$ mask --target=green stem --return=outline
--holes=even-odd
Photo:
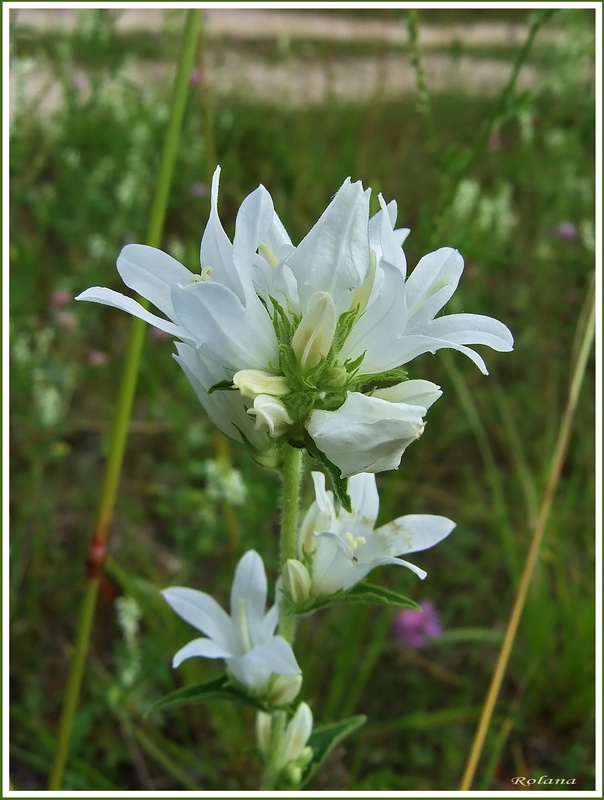
[[[144,338],[145,323],[136,318],[131,325],[129,344],[124,366],[120,390],[95,527],[88,555],[88,580],[78,622],[74,651],[71,660],[57,737],[55,755],[49,780],[49,790],[59,790],[61,786],[77,707],[96,604],[99,583],[106,556],[109,525],[115,503]],[[198,8],[188,12],[185,22],[183,44],[175,78],[169,122],[163,149],[155,195],[150,217],[147,241],[151,246],[159,246],[162,237],[171,183],[179,145],[182,126],[201,13]]]
[[[288,559],[295,559],[298,555],[297,538],[298,534],[299,518],[300,489],[302,473],[303,451],[286,445],[282,463],[282,515],[280,549],[281,556],[280,563],[282,569]],[[289,642],[293,642],[296,618],[292,615],[282,611],[280,616],[279,629],[281,635]]]
[[[271,723],[270,754],[267,760],[260,789],[263,790],[273,790],[278,788],[279,774],[280,773],[278,760],[280,755],[283,736],[285,731],[286,719],[286,713],[283,711],[277,711],[272,713]]]
[[[288,559],[296,559],[298,554],[297,539],[298,535],[300,494],[303,460],[303,452],[299,449],[286,446],[283,452],[281,471],[282,482],[281,497],[282,509],[280,551],[280,565],[282,569]],[[271,731],[269,751],[262,779],[261,790],[270,790],[278,788],[279,778],[279,759],[287,718],[286,711],[273,711],[271,718]],[[279,634],[292,644],[295,633],[296,617],[281,608],[279,623]]]

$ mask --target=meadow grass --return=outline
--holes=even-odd
[[[502,108],[497,98],[430,92],[435,138],[430,142],[414,96],[378,97],[362,104],[332,98],[327,106],[292,109],[239,96],[211,97],[212,142],[208,140],[208,97],[190,93],[162,246],[194,270],[209,202],[202,189],[214,158],[222,165],[220,213],[231,235],[235,212],[246,193],[264,182],[294,242],[304,235],[348,174],[399,201],[399,224],[413,228],[405,247],[410,268],[429,248],[458,246],[467,262],[454,309],[493,315],[508,324],[517,339],[513,354],[488,353],[488,379],[458,353],[422,357],[411,363],[411,375],[440,383],[446,397],[433,408],[422,441],[407,451],[400,471],[380,475],[383,521],[405,513],[442,513],[458,522],[448,542],[422,556],[427,582],[391,569],[371,577],[418,600],[432,599],[440,612],[446,634],[420,653],[405,649],[390,636],[393,613],[371,607],[358,613],[337,606],[300,623],[297,644],[307,697],[320,724],[361,712],[369,723],[334,754],[310,787],[323,790],[453,790],[459,782],[514,597],[547,476],[577,354],[575,335],[594,269],[594,102],[588,62],[593,58],[593,19],[581,11],[558,11],[544,27],[559,34],[554,69],[545,69],[536,88],[513,93]],[[15,29],[12,36],[16,71],[33,58],[57,75],[65,101],[50,116],[36,114],[24,103],[15,109],[11,133],[11,245],[12,535],[11,539],[12,779],[16,789],[39,790],[46,784],[85,573],[85,561],[130,321],[112,309],[57,303],[56,291],[76,293],[95,284],[122,289],[113,262],[124,243],[144,240],[167,120],[167,87],[161,82],[136,86],[124,76],[125,55],[145,56],[133,36],[125,44],[103,15],[67,37]],[[252,714],[217,703],[145,718],[144,711],[154,699],[180,685],[213,677],[220,668],[209,662],[188,662],[173,673],[169,661],[190,630],[168,609],[157,589],[176,584],[196,586],[224,600],[233,567],[243,549],[259,548],[273,577],[277,566],[277,481],[215,433],[171,356],[173,344],[148,332],[111,536],[111,554],[101,592],[64,789],[255,790],[258,771],[251,738]],[[512,775],[576,777],[578,790],[594,788],[594,379],[592,362],[581,394],[573,434],[528,601],[478,773],[477,789],[506,788]],[[142,615],[137,635],[127,639],[116,598],[134,598]],[[92,78],[89,96],[74,85],[75,69],[83,64]],[[487,119],[496,124],[476,158],[471,160]],[[534,64],[544,67],[552,51],[537,41]],[[161,57],[171,58],[177,39],[164,31]]]

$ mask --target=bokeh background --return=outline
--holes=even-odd
[[[194,270],[209,206],[208,183],[216,162],[223,166],[219,212],[230,234],[240,201],[262,181],[295,243],[306,233],[348,174],[399,203],[399,224],[413,229],[405,245],[409,266],[437,246],[457,246],[465,257],[466,271],[450,308],[501,318],[517,337],[513,354],[485,353],[491,373],[487,378],[459,353],[422,356],[411,363],[411,376],[433,380],[445,389],[421,440],[406,452],[400,471],[379,476],[382,522],[405,513],[443,513],[458,523],[448,540],[415,560],[430,573],[424,584],[404,570],[377,570],[371,578],[428,605],[423,625],[383,608],[332,607],[301,624],[296,648],[305,676],[304,693],[320,723],[363,712],[370,721],[334,753],[309,788],[320,790],[453,790],[459,783],[538,513],[563,412],[594,267],[594,10],[420,9],[414,46],[413,17],[401,9],[294,10],[206,10],[162,247]],[[117,310],[73,302],[74,295],[93,284],[122,289],[114,264],[122,245],[144,240],[167,119],[171,86],[182,37],[184,11],[12,9],[10,18],[11,412],[11,776],[15,790],[42,790],[46,784],[85,573],[85,563],[131,320]],[[214,431],[172,356],[172,341],[150,328],[147,335],[111,542],[64,789],[81,790],[254,790],[258,784],[251,712],[216,703],[144,717],[150,702],[179,686],[218,675],[220,665],[197,659],[172,672],[171,656],[192,634],[157,594],[165,585],[193,585],[226,601],[233,566],[244,550],[257,547],[274,579],[277,565],[277,481]],[[514,789],[513,776],[575,778],[573,789],[594,789],[594,377],[590,363],[532,588],[475,783],[476,789]]]

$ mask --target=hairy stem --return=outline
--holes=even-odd
[[[282,464],[282,492],[281,496],[282,506],[281,536],[280,545],[280,564],[282,569],[288,559],[296,559],[298,554],[297,541],[299,521],[300,487],[301,483],[303,459],[303,452],[299,449],[288,446],[285,449]],[[295,617],[282,611],[280,616],[279,629],[280,634],[289,642],[293,642],[295,627]]]

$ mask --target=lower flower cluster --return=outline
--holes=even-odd
[[[276,632],[281,615],[304,615],[330,602],[341,600],[377,566],[392,564],[407,567],[422,579],[426,578],[426,571],[399,557],[430,548],[448,536],[456,525],[448,518],[431,515],[405,515],[375,529],[379,506],[375,475],[371,473],[356,475],[350,481],[351,511],[338,507],[332,492],[327,490],[323,473],[313,472],[315,499],[303,518],[297,537],[298,559],[287,559],[276,587],[276,602],[266,611],[268,585],[263,559],[254,549],[246,552],[237,565],[231,590],[229,615],[209,594],[190,588],[178,587],[165,589],[162,594],[175,612],[205,636],[194,639],[179,650],[172,661],[175,668],[192,656],[223,660],[230,680],[254,702],[264,708],[257,716],[258,753],[280,774],[280,786],[296,787],[314,751],[307,743],[312,730],[312,714],[306,702],[295,704],[302,682],[302,672],[290,643]],[[274,712],[280,709],[289,717],[276,753],[271,747]]]

